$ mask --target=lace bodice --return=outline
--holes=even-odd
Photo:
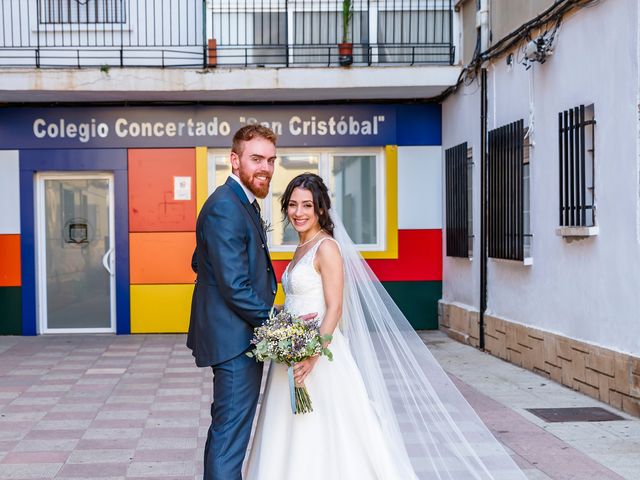
[[[290,263],[287,267],[282,277],[282,284],[286,296],[285,303],[285,309],[295,315],[303,315],[309,313],[317,312],[320,320],[324,317],[326,309],[321,274],[314,268],[314,259],[317,251],[322,242],[327,239],[334,240],[329,237],[323,237],[316,242],[295,264]]]

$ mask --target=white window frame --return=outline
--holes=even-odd
[[[37,13],[41,0],[29,0],[35,9],[36,14],[31,16],[28,20],[31,33],[35,35],[38,33],[43,36],[48,36],[82,34],[96,33],[100,34],[104,32],[121,32],[131,35],[133,31],[131,20],[131,12],[129,0],[124,1],[125,9],[123,13],[126,17],[124,22],[115,22],[107,23],[103,22],[95,23],[78,22],[68,23],[50,23],[39,20]],[[109,49],[120,48],[119,44],[116,43],[112,46],[98,46],[94,48],[105,48]],[[88,47],[78,47],[82,49]]]
[[[116,333],[116,268],[115,257],[117,253],[115,249],[116,242],[115,223],[115,179],[113,174],[108,172],[50,172],[46,171],[37,173],[35,180],[35,205],[36,279],[36,286],[37,334],[99,333]],[[108,263],[110,272],[109,285],[110,291],[110,327],[82,328],[77,327],[63,328],[48,328],[48,307],[46,243],[45,189],[45,181],[50,180],[88,180],[95,179],[102,180],[106,179],[109,183],[109,213],[110,249],[103,258],[103,266]]]
[[[64,25],[65,27],[74,26],[87,26],[116,25],[126,25],[128,22],[128,2],[131,0],[114,0],[117,2],[121,2],[123,7],[121,15],[126,19],[123,21],[119,21],[107,22],[103,21],[89,22],[78,21],[72,22],[50,22],[44,21],[36,15],[36,20],[42,25],[58,25],[56,26]],[[47,0],[35,0],[36,12],[45,4],[47,3]],[[67,3],[61,2],[60,6],[55,7],[56,9],[61,8],[62,12],[66,11]],[[93,8],[83,3],[79,6],[82,8]],[[100,2],[106,0],[89,0],[91,1]],[[77,0],[73,1],[77,3]]]
[[[278,157],[303,154],[314,155],[318,157],[318,173],[328,184],[330,179],[330,158],[334,156],[374,156],[376,164],[376,236],[377,242],[373,244],[357,244],[358,251],[369,252],[385,251],[387,247],[387,237],[386,233],[387,217],[386,158],[384,148],[380,147],[341,147],[321,148],[291,147],[291,148],[278,148]],[[221,149],[208,149],[207,158],[208,193],[211,194],[217,186],[215,182],[215,157],[224,157],[229,161],[229,151]],[[268,195],[262,202],[263,217],[267,223],[273,222],[272,199],[271,189]],[[288,252],[293,253],[296,245],[273,245],[272,234],[268,232],[268,244],[271,252]],[[277,160],[274,175],[278,175],[278,162]]]

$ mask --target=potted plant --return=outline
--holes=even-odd
[[[341,66],[350,66],[353,62],[353,43],[349,41],[350,26],[353,13],[352,6],[352,0],[343,0],[342,5],[342,42],[338,44],[339,54],[339,62]]]

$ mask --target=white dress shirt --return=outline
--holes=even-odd
[[[232,173],[230,173],[230,177],[238,183],[242,188],[248,199],[250,204],[251,204],[256,200],[256,196],[243,184],[239,177]]]

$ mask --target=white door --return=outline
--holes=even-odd
[[[115,332],[115,253],[113,176],[105,173],[42,173],[37,176],[37,260],[39,333],[108,332]]]

